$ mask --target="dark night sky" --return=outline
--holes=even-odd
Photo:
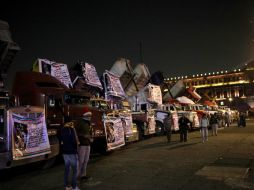
[[[5,8],[1,6],[0,19],[5,20],[9,23],[13,39],[21,46],[21,51],[17,54],[8,74],[8,80],[7,85],[11,85],[15,71],[29,70],[36,58],[45,58],[53,61],[65,63],[70,66],[80,59],[93,64],[100,76],[105,69],[110,69],[116,59],[122,57],[130,59],[134,65],[140,62],[139,45],[142,41],[144,63],[148,66],[151,73],[160,70],[167,76],[171,77],[208,72],[232,69],[251,58],[253,30],[253,26],[250,22],[253,10],[253,1],[249,0],[241,1],[228,0],[178,1],[136,1],[104,1],[92,0],[79,3],[72,1],[68,3],[63,1],[56,2],[43,0],[43,4],[39,1],[15,2],[9,1]]]

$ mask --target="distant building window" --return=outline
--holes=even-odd
[[[227,98],[227,91],[224,91],[223,94],[224,98]]]
[[[245,94],[244,93],[243,89],[240,89],[239,92],[239,97],[241,97]]]
[[[235,90],[233,88],[231,91],[231,97],[235,97]]]
[[[220,92],[216,92],[217,99],[218,98],[220,98]]]

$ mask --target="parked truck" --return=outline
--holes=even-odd
[[[92,151],[98,151],[103,153],[107,151],[107,147],[106,138],[105,128],[103,120],[103,115],[107,115],[108,113],[112,112],[108,104],[104,99],[100,98],[92,98],[90,94],[85,91],[72,89],[68,88],[55,78],[49,75],[43,73],[27,71],[28,72],[17,72],[13,87],[12,93],[15,97],[16,104],[21,106],[28,105],[39,106],[44,107],[45,111],[47,128],[49,134],[55,134],[49,136],[50,145],[55,147],[56,153],[54,154],[59,154],[59,144],[58,140],[59,130],[63,125],[66,117],[70,118],[70,119],[75,121],[82,117],[85,108],[89,109],[93,113],[91,123],[92,126],[94,142],[92,144]]]
[[[122,85],[120,81],[120,77],[112,72],[106,70],[103,75],[103,83],[105,98],[109,103],[111,109],[114,110],[112,115],[116,117],[117,117],[121,118],[122,122],[122,126],[124,131],[124,138],[126,143],[129,142],[137,141],[138,139],[138,134],[137,127],[135,123],[133,123],[133,120],[131,112],[128,101],[126,101],[126,95],[123,89]]]
[[[165,133],[165,128],[163,120],[168,114],[172,115],[172,130],[178,131],[178,117],[177,113],[173,111],[168,109],[164,109],[164,105],[162,103],[162,98],[160,86],[151,84],[149,83],[146,87],[141,90],[136,96],[129,98],[130,103],[131,102],[133,113],[132,112],[134,123],[135,121],[137,125],[141,133],[141,134],[146,135],[155,134],[160,135],[164,135]]]
[[[163,106],[163,110],[169,110],[175,114],[177,114],[177,117],[175,117],[176,119],[173,121],[176,122],[176,120],[178,124],[178,117],[179,118],[183,116],[184,115],[189,119],[191,123],[190,128],[191,126],[191,130],[193,130],[199,128],[199,119],[197,113],[197,112],[190,110],[184,110],[183,106],[179,104],[164,104]],[[178,127],[177,129],[179,129]]]

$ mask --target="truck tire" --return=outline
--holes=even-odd
[[[155,133],[157,136],[165,135],[165,131],[164,126],[161,122],[157,121],[156,120]]]

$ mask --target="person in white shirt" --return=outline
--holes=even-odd
[[[208,130],[209,120],[206,114],[203,114],[200,120],[200,124],[201,132],[202,142],[205,143],[203,142],[208,141]]]

